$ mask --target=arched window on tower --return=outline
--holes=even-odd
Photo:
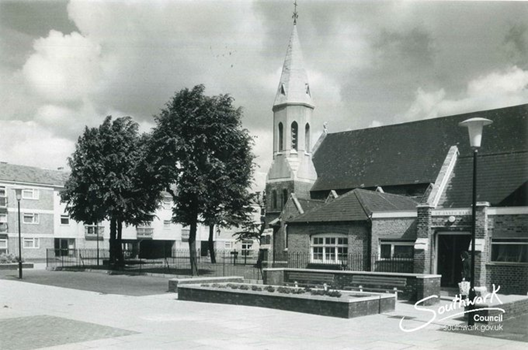
[[[279,151],[283,151],[284,150],[283,135],[283,124],[281,123],[279,123],[278,128],[278,133]]]
[[[311,151],[310,146],[310,127],[309,123],[306,123],[305,128],[305,152],[309,153]]]
[[[283,201],[283,209],[288,199],[288,191],[287,189],[283,189],[283,195],[282,193],[283,197],[282,199]]]
[[[277,194],[276,190],[273,190],[271,194],[272,200],[272,210],[277,209]]]
[[[292,142],[291,144],[292,150],[298,150],[298,124],[294,121],[291,125],[291,138]]]

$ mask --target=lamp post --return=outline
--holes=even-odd
[[[15,193],[18,206],[18,236],[19,256],[18,260],[19,268],[19,279],[23,278],[22,260],[22,256],[21,229],[21,220],[20,203],[22,196],[22,189],[20,188],[15,188]]]
[[[475,292],[474,288],[475,280],[475,255],[476,221],[476,209],[477,187],[477,160],[478,150],[481,145],[483,127],[492,123],[492,121],[484,118],[471,118],[459,123],[459,126],[466,127],[468,128],[470,141],[470,145],[473,150],[473,180],[472,203],[472,212],[471,251],[470,280],[470,289],[468,298],[471,303],[473,303],[475,299]],[[471,313],[474,308],[474,304],[470,304],[469,307],[468,326],[474,325],[473,315]]]

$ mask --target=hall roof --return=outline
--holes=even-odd
[[[0,163],[0,181],[11,183],[19,183],[41,185],[55,186],[62,187],[66,181],[70,173],[64,171],[44,169],[35,167],[5,163]]]
[[[355,189],[345,194],[330,202],[313,209],[288,221],[288,223],[338,222],[363,221],[368,220],[373,212],[386,211],[411,210],[415,210],[418,203],[410,197],[361,189]]]
[[[379,127],[328,134],[312,158],[319,177],[310,191],[344,190],[348,189],[433,183],[435,180],[450,147],[456,145],[462,157],[471,155],[467,128],[459,127],[458,123],[468,118],[481,117],[491,119],[493,124],[485,127],[480,155],[503,154],[528,150],[528,104],[418,121]],[[524,158],[520,162],[525,165],[528,160]]]

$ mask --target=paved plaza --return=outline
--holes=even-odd
[[[424,325],[431,318],[429,313],[415,310],[413,304],[399,303],[394,313],[350,319],[343,319],[252,307],[178,301],[175,294],[166,292],[168,278],[146,277],[135,279],[125,276],[109,276],[91,273],[76,273],[75,278],[88,284],[96,284],[99,278],[100,285],[94,285],[94,291],[75,289],[72,280],[69,287],[44,284],[46,273],[52,281],[62,274],[63,279],[69,277],[62,272],[27,272],[27,280],[21,281],[6,275],[0,281],[0,349],[123,349],[450,349],[527,349],[528,340],[520,335],[503,333],[509,340],[444,331],[445,326],[460,324],[461,319],[453,318],[442,321],[436,321],[417,331],[407,333],[402,331],[399,326],[402,316],[406,316],[404,327],[409,329]],[[150,292],[121,293],[118,288],[112,287],[115,294],[103,293],[101,288],[114,282],[122,287],[120,291],[150,282],[155,288],[146,287]],[[41,284],[31,283],[32,278]]]

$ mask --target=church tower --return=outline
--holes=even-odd
[[[273,106],[273,161],[266,180],[267,212],[272,217],[277,217],[282,210],[291,193],[295,193],[296,197],[308,199],[310,195],[310,190],[317,177],[312,160],[311,120],[314,107],[307,73],[304,67],[302,53],[297,31],[297,12],[296,9],[293,16],[294,24]]]

